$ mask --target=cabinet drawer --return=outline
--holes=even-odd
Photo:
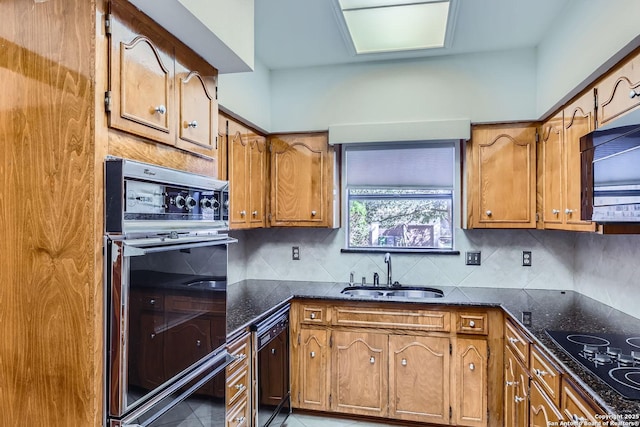
[[[327,315],[328,311],[326,306],[316,305],[300,305],[300,323],[307,324],[326,324],[328,320]]]
[[[402,310],[366,309],[358,309],[343,307],[335,307],[332,322],[334,325],[345,326],[353,326],[362,327],[366,326],[377,327],[390,327],[436,331],[444,331],[446,332],[450,330],[450,313],[437,311],[416,310],[412,311]]]
[[[248,369],[251,349],[250,346],[250,334],[247,333],[243,336],[234,340],[234,342],[228,346],[228,351],[231,356],[234,357],[234,361],[226,367],[227,377],[230,377],[237,371],[244,368]]]
[[[250,379],[249,376],[249,370],[247,368],[239,370],[234,376],[227,379],[226,384],[226,406],[230,407],[236,403],[247,399],[248,387]]]
[[[562,379],[562,411],[569,421],[579,421],[582,426],[586,421],[597,424],[602,420],[596,420],[595,414],[603,414],[602,410],[586,396],[575,387],[572,382],[566,379]]]
[[[530,371],[532,376],[540,385],[549,398],[552,400],[555,405],[559,407],[560,403],[561,372],[534,344],[531,348],[530,359]]]
[[[525,366],[529,366],[529,351],[531,342],[522,331],[510,322],[506,322],[505,327],[505,342],[513,351],[515,355],[523,361]]]
[[[481,334],[486,335],[488,331],[487,313],[457,313],[456,318],[456,329],[458,333],[475,334]]]
[[[250,425],[249,420],[249,408],[246,400],[240,402],[237,406],[233,408],[228,412],[226,420],[226,427],[246,427]]]
[[[226,301],[218,301],[211,299],[207,299],[184,296],[168,296],[165,302],[166,310],[178,312],[185,311],[192,313],[195,311],[200,311],[204,313],[224,313]]]

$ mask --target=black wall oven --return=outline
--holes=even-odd
[[[225,400],[224,369],[232,360],[226,351],[226,303],[228,244],[234,242],[227,234],[227,217],[224,202],[227,198],[227,183],[203,176],[122,159],[108,158],[106,164],[105,300],[106,304],[106,391],[107,425],[112,427],[175,425],[193,419],[205,426],[217,425],[224,421]]]

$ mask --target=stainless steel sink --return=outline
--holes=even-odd
[[[352,287],[346,287],[340,292],[346,295],[357,296],[384,297],[411,298],[438,298],[443,297],[443,293],[440,289],[424,287],[393,287],[359,286]]]

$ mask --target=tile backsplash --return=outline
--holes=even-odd
[[[455,245],[460,255],[392,254],[392,279],[404,285],[495,287],[527,289],[564,289],[577,291],[636,317],[640,317],[640,305],[636,296],[640,293],[640,261],[633,258],[640,253],[640,236],[605,236],[593,234],[537,230],[455,230]],[[355,282],[360,283],[364,275],[367,283],[372,283],[374,271],[378,273],[382,284],[386,283],[386,266],[382,253],[340,253],[345,241],[344,230],[277,228],[230,232],[240,241],[229,249],[229,277],[231,282],[248,279],[292,280],[342,282],[346,284],[349,280],[350,272],[354,272]],[[464,257],[465,251],[481,251],[481,266],[466,266]],[[532,267],[522,267],[522,251],[532,251]],[[300,247],[300,260],[294,261],[291,256],[292,246]]]

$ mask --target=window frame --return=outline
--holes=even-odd
[[[341,144],[341,174],[343,178],[341,182],[341,199],[342,221],[346,230],[341,253],[404,253],[427,254],[457,255],[461,254],[456,248],[456,231],[461,223],[461,200],[464,195],[461,183],[461,151],[464,142],[460,140],[445,140],[441,141],[390,142],[370,143],[359,143]],[[350,225],[349,220],[349,198],[346,179],[347,175],[347,151],[351,149],[369,149],[373,148],[381,150],[399,148],[413,148],[427,146],[452,146],[454,150],[453,167],[454,172],[452,194],[452,216],[451,220],[452,226],[452,249],[436,248],[372,247],[362,248],[349,248]],[[353,188],[385,188],[384,186],[374,185],[369,187],[360,185]],[[401,188],[414,189],[424,189],[424,186],[405,186]]]

